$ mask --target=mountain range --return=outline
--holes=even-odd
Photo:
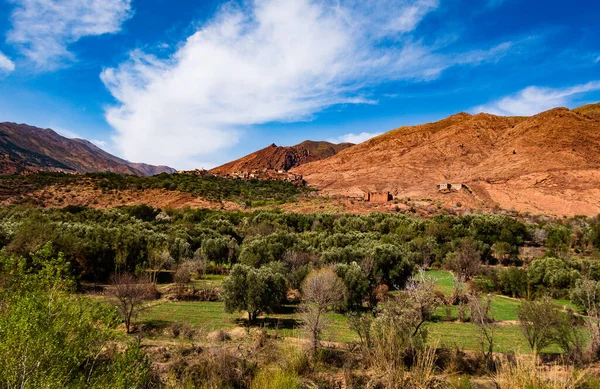
[[[155,166],[142,163],[132,163],[110,154],[84,139],[70,139],[62,136],[50,129],[43,129],[23,124],[5,122],[0,124],[0,174],[5,174],[42,171],[60,171],[73,173],[110,172],[143,176],[149,176],[161,173],[172,173],[176,170],[165,166]]]
[[[506,117],[482,113],[478,114],[459,113],[433,123],[401,127],[357,145],[308,141],[289,147],[272,145],[239,159],[213,169],[210,173],[223,176],[257,177],[246,173],[261,171],[285,173],[258,175],[267,179],[297,177],[327,196],[363,198],[370,192],[383,193],[386,200],[390,195],[403,202],[459,206],[477,209],[513,209],[517,211],[561,215],[600,215],[600,102],[573,109],[557,108],[529,117]],[[59,171],[84,173],[108,171],[141,176],[175,172],[172,168],[125,161],[106,152],[86,140],[66,138],[49,129],[41,129],[22,124],[0,123],[0,174],[42,171]],[[445,190],[449,184],[460,190]]]
[[[572,214],[600,214],[600,104],[592,104],[575,109],[557,108],[529,117],[505,117],[481,113],[476,115],[460,113],[434,123],[399,128],[342,151],[330,158],[305,164],[290,171],[296,174],[300,174],[309,185],[316,187],[329,194],[347,196],[359,196],[367,191],[389,192],[398,198],[431,199],[449,202],[455,199],[463,204],[479,208],[496,207],[541,213]],[[449,193],[438,189],[437,184],[463,184],[468,191]]]

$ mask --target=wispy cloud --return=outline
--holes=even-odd
[[[600,61],[600,55],[595,59],[595,63],[599,63]]]
[[[64,128],[59,127],[55,127],[57,128],[54,128],[54,131],[60,135],[67,138],[72,139],[79,138],[83,138],[75,132]]]
[[[553,88],[530,86],[515,94],[490,103],[473,108],[472,113],[484,112],[499,115],[505,115],[526,116],[533,115],[558,106],[568,106],[575,96],[589,92],[600,90],[600,81],[592,81],[587,83],[564,88]]]
[[[73,131],[63,128],[59,127],[55,127],[54,131],[58,133],[60,135],[67,138],[72,139],[85,139],[84,137],[77,133]],[[90,139],[89,142],[102,149],[105,149],[109,147],[109,145],[107,141],[96,139]]]
[[[356,134],[352,133],[345,134],[335,138],[327,140],[332,143],[352,143],[357,144],[362,143],[368,140],[377,136],[381,135],[382,133],[361,132]]]
[[[15,68],[15,65],[13,61],[1,52],[0,53],[0,75],[12,72]]]
[[[93,36],[118,32],[121,28],[122,23],[132,15],[130,0],[8,0],[16,6],[11,16],[12,28],[7,35],[7,41],[17,46],[22,54],[35,64],[40,70],[49,70],[58,68],[75,59],[75,55],[69,51],[68,46],[86,36]]]
[[[106,112],[107,121],[116,130],[115,141],[126,158],[186,168],[193,167],[212,153],[238,143],[248,126],[271,122],[286,122],[311,119],[313,115],[332,105],[374,103],[362,97],[360,91],[382,82],[398,80],[418,82],[436,79],[447,68],[459,65],[474,65],[487,61],[494,61],[508,52],[509,43],[479,51],[439,54],[440,47],[429,47],[414,36],[414,32],[424,18],[438,7],[438,0],[384,0],[374,1],[352,0],[255,0],[228,4],[187,39],[171,57],[163,58],[137,50],[130,53],[130,59],[116,68],[106,69],[100,77],[119,103]]]
[[[108,145],[109,144],[105,141],[96,139],[92,139],[89,141],[98,147],[103,149],[107,147]]]

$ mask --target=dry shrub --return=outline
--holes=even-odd
[[[525,388],[548,389],[590,389],[598,387],[598,382],[589,376],[585,371],[577,369],[572,366],[562,366],[556,365],[544,368],[536,364],[534,358],[526,358],[521,356],[516,358],[514,362],[504,361],[500,362],[496,375],[493,378],[498,389],[521,389]]]
[[[412,367],[408,376],[408,382],[403,386],[414,389],[422,389],[437,388],[442,386],[442,383],[437,378],[435,362],[436,362],[436,350],[437,346],[428,346],[417,350],[414,364]]]
[[[477,356],[469,356],[462,348],[455,344],[453,347],[442,347],[437,349],[437,365],[447,373],[452,375],[469,374],[473,374],[481,369],[481,359]]]
[[[169,370],[167,376],[167,387],[182,388],[195,388],[210,389],[233,388],[249,388],[251,380],[256,370],[256,364],[245,359],[237,357],[225,349],[219,348],[209,352],[205,352],[195,358],[179,358],[169,366]]]
[[[199,333],[187,323],[182,323],[178,322],[172,324],[169,328],[171,335],[175,338],[181,337],[185,339],[189,339],[190,340],[195,338]]]
[[[255,341],[255,349],[262,349],[266,345],[268,340],[268,336],[267,332],[263,329],[259,329],[256,334]]]
[[[387,285],[383,284],[378,286],[377,286],[374,291],[376,301],[379,303],[384,303],[388,300],[389,292],[389,288]]]
[[[217,330],[217,331],[212,332],[207,335],[207,339],[213,342],[223,342],[227,341],[231,339],[231,336],[225,331],[221,330]]]

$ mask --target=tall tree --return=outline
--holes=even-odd
[[[319,338],[325,327],[326,323],[325,314],[329,308],[333,307],[343,301],[343,297],[346,292],[342,281],[330,267],[317,270],[313,270],[307,277],[302,285],[303,303],[301,307],[302,317],[305,329],[309,332],[313,351],[317,350],[319,346]]]

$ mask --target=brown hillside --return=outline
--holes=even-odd
[[[211,170],[212,173],[220,175],[229,175],[234,173],[249,172],[256,170],[282,170],[286,171],[309,162],[321,160],[330,157],[347,148],[354,145],[349,143],[335,144],[324,142],[306,141],[298,145],[286,147],[278,146],[274,144],[239,159],[218,167]]]
[[[473,192],[460,196],[460,201],[467,206],[481,208],[499,207],[539,213],[560,214],[598,214],[600,210],[600,123],[587,115],[563,108],[557,108],[532,117],[503,117],[486,114],[471,115],[462,113],[434,123],[396,129],[325,160],[310,163],[292,170],[295,174],[302,174],[309,185],[323,189],[327,194],[357,196],[366,191],[389,191],[398,197],[427,198],[447,202],[456,201],[458,194],[445,194],[437,191],[437,183],[466,183]]]
[[[117,173],[140,175],[152,175],[164,172],[171,173],[176,170],[163,166],[155,166],[143,164],[131,163],[108,153],[86,140],[80,139],[69,139],[62,136],[50,129],[42,129],[23,124],[9,123],[0,123],[0,174],[6,174],[30,171],[59,171],[84,173],[109,171]]]

